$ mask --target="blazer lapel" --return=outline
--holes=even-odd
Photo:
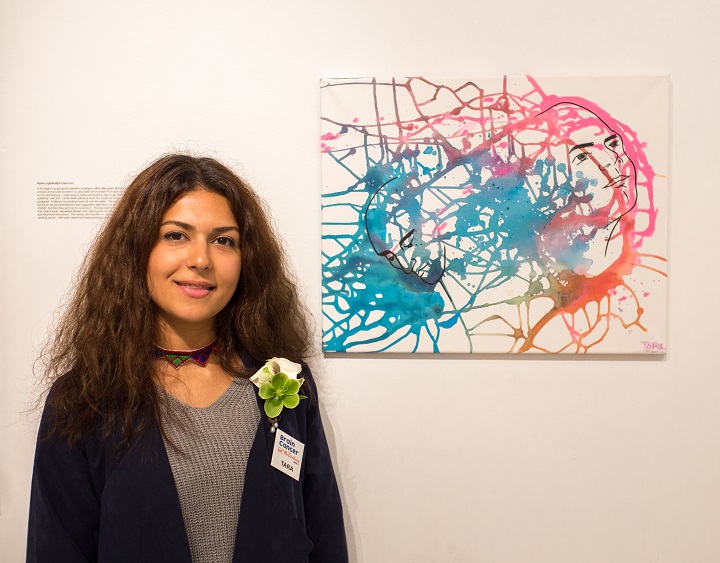
[[[265,401],[255,394],[260,412],[260,423],[248,458],[242,502],[240,510],[233,563],[285,563],[306,561],[313,545],[305,533],[301,488],[298,482],[270,466],[276,433],[270,433],[271,426],[263,408]],[[280,429],[285,426],[296,427],[292,422],[294,413],[285,409],[280,420]]]
[[[119,461],[106,481],[103,493],[103,511],[99,542],[99,561],[191,563],[191,556],[175,482],[158,425],[154,423]]]

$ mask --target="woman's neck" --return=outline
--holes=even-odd
[[[206,346],[216,338],[214,327],[214,323],[195,323],[189,324],[171,323],[161,317],[156,328],[155,344],[165,349],[172,350],[194,350]]]

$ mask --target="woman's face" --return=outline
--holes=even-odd
[[[588,197],[588,205],[594,211],[603,210],[612,221],[633,208],[637,199],[636,174],[634,165],[625,152],[621,136],[607,126],[593,113],[588,110],[582,109],[575,112],[578,122],[575,129],[568,133],[568,154],[572,176],[572,182],[576,189]]]
[[[427,238],[421,233],[417,233],[414,229],[410,229],[406,232],[396,229],[388,228],[388,232],[396,231],[392,247],[377,253],[385,257],[394,268],[402,270],[405,274],[414,274],[425,283],[432,285],[438,283],[444,272],[444,251],[441,242]]]
[[[174,202],[162,217],[157,240],[150,254],[147,271],[147,283],[150,295],[159,312],[161,330],[169,329],[177,335],[186,331],[207,331],[209,336],[214,335],[214,318],[228,303],[236,290],[241,270],[241,256],[238,224],[225,197],[213,192],[198,189],[184,195]]]
[[[411,187],[399,181],[393,185],[391,180],[376,192],[366,218],[366,225],[369,238],[375,252],[386,259],[392,267],[414,276],[424,283],[431,285],[438,283],[444,273],[445,265],[445,253],[443,245],[439,238],[442,230],[437,217],[437,213],[424,207],[431,207],[429,192],[415,187]]]

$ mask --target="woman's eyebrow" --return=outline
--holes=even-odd
[[[173,220],[169,220],[162,223],[161,223],[160,227],[162,227],[168,225],[175,225],[182,228],[186,230],[192,231],[195,230],[195,227],[189,224],[179,221]]]
[[[401,247],[406,240],[414,235],[415,229],[412,229],[400,239],[399,244]]]
[[[573,150],[587,148],[587,147],[591,147],[595,144],[592,142],[587,142],[589,143],[585,143],[573,146],[570,150],[569,153],[573,151]]]
[[[191,231],[195,231],[196,227],[190,224],[181,221],[173,220],[162,222],[160,226],[161,227],[168,225],[174,225],[186,230]],[[217,233],[224,233],[233,230],[239,232],[239,228],[233,224],[228,226],[222,226],[213,228],[210,232],[214,234]]]
[[[235,231],[239,233],[239,229],[238,227],[233,225],[234,226],[225,226],[213,228],[211,231],[213,233],[223,233],[234,230]]]

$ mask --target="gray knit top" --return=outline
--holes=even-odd
[[[246,380],[235,379],[224,393],[212,404],[203,408],[196,408],[183,403],[167,393],[166,409],[173,409],[178,416],[171,416],[165,411],[163,423],[168,438],[177,448],[164,440],[178,493],[193,563],[231,563],[233,556],[236,532],[248,457],[257,429],[260,417],[253,384]]]

